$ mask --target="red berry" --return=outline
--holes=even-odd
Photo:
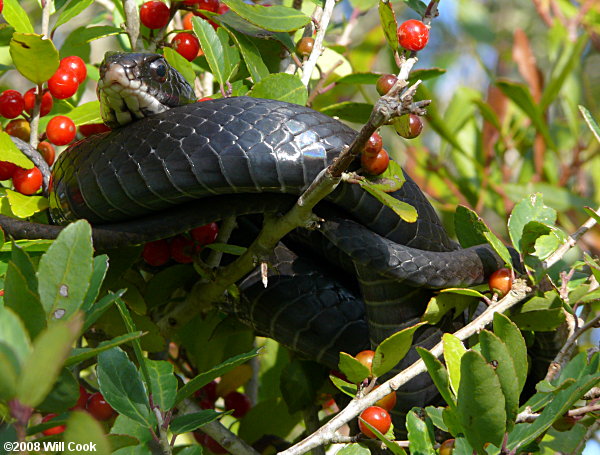
[[[41,187],[43,178],[41,171],[35,167],[31,169],[27,169],[17,168],[14,173],[12,179],[15,190],[20,193],[26,195],[34,195]]]
[[[404,48],[411,51],[418,51],[424,48],[427,44],[429,37],[429,29],[424,23],[418,20],[411,19],[401,24],[398,28],[397,33],[399,44]]]
[[[69,56],[61,59],[59,67],[65,69],[72,71],[75,75],[78,82],[80,84],[86,79],[87,75],[87,69],[84,61],[80,57],[76,56]]]
[[[46,133],[49,141],[55,145],[59,146],[68,144],[70,142],[75,138],[76,132],[75,123],[68,117],[59,115],[52,118],[48,123],[46,129]]]
[[[4,161],[0,161],[0,180],[7,180],[11,178],[18,167],[13,163]]]
[[[385,409],[377,406],[371,406],[362,412],[359,417],[359,428],[362,433],[369,438],[377,439],[377,436],[365,425],[363,421],[367,422],[381,433],[386,435],[391,425],[391,417]]]
[[[210,97],[204,97],[199,99],[198,98],[197,102],[201,102],[206,101],[214,99]]]
[[[374,133],[369,139],[365,145],[363,155],[370,156],[375,156],[381,151],[382,147],[382,138],[378,133]]]
[[[213,380],[195,392],[195,397],[199,399],[206,399],[214,403],[218,399],[217,390],[217,382]]]
[[[190,231],[192,238],[196,241],[199,246],[207,245],[213,243],[216,239],[218,235],[219,229],[217,223],[214,222],[209,224],[195,228]]]
[[[362,154],[361,159],[361,163],[363,170],[370,174],[374,175],[378,175],[382,173],[387,169],[389,162],[389,156],[385,149],[383,149],[375,156],[373,156]]]
[[[170,252],[171,258],[177,262],[182,263],[189,263],[193,262],[193,256],[195,252],[195,248],[194,241],[191,239],[182,235],[178,235],[171,239],[170,246]]]
[[[184,5],[193,6],[200,10],[204,10],[213,12],[217,12],[219,5],[219,0],[184,0],[183,3]]]
[[[512,287],[513,277],[511,270],[507,268],[501,268],[491,274],[488,281],[489,287],[492,292],[498,292],[499,296],[502,297],[508,293]]]
[[[377,80],[376,85],[376,89],[378,93],[382,96],[388,93],[390,89],[394,86],[397,80],[396,76],[392,74],[384,74]]]
[[[46,141],[41,141],[38,145],[37,149],[42,155],[47,164],[51,167],[54,162],[56,153],[54,147],[50,143]]]
[[[0,113],[3,117],[11,119],[16,117],[20,115],[24,109],[25,105],[23,97],[18,91],[12,90],[5,90],[0,96]]]
[[[310,37],[302,37],[298,42],[296,46],[296,52],[298,55],[306,57],[310,55],[313,49],[314,45],[314,39]]]
[[[85,410],[90,395],[89,394],[83,386],[79,385],[79,397],[77,403],[71,409],[70,407],[71,410],[78,409]]]
[[[140,19],[143,25],[151,29],[160,29],[166,26],[170,19],[170,9],[164,2],[152,0],[144,3],[140,8]]]
[[[169,244],[165,239],[155,241],[151,242],[145,244],[142,253],[142,257],[147,264],[157,267],[166,264],[169,260],[171,256]]]
[[[87,411],[94,417],[98,420],[103,421],[110,419],[114,415],[116,414],[112,408],[105,400],[103,396],[99,391],[90,395],[87,402],[86,407]]]
[[[235,410],[232,414],[235,418],[241,418],[245,416],[251,408],[251,404],[250,400],[247,395],[236,391],[231,392],[224,397],[225,407],[226,410]]]
[[[59,99],[65,99],[74,95],[77,91],[79,85],[77,77],[73,71],[67,68],[63,68],[59,67],[53,76],[47,82],[49,90],[53,97]]]
[[[0,13],[2,12],[3,8],[3,0],[0,0]]]
[[[198,40],[195,36],[191,34],[186,32],[182,32],[175,35],[171,42],[171,46],[181,55],[189,61],[193,60],[197,57],[200,50],[200,45]]]
[[[212,438],[206,434],[200,431],[193,431],[194,438],[198,441],[198,443],[205,447],[214,454],[218,455],[228,453],[228,451],[224,448]]]
[[[6,125],[5,130],[6,133],[12,136],[17,137],[26,142],[29,142],[31,129],[29,122],[24,119],[21,118],[17,119],[13,119]]]
[[[385,396],[379,400],[375,403],[375,406],[378,406],[384,409],[389,412],[395,407],[397,400],[397,396],[395,391],[392,391],[391,393]],[[380,386],[376,386],[375,389],[379,387]]]
[[[188,12],[190,13],[185,14],[182,20],[182,24],[184,29],[187,30],[193,30],[192,17],[193,19],[194,15],[192,12]]]
[[[80,125],[78,128],[79,131],[83,136],[88,137],[92,135],[101,133],[111,131],[110,127],[102,123],[95,124],[90,124]]]
[[[375,351],[371,350],[364,350],[356,354],[355,358],[363,365],[368,368],[370,376],[372,375],[372,367],[373,359],[375,355]]]
[[[423,128],[423,123],[421,119],[418,115],[412,114],[407,114],[409,115],[404,115],[393,120],[393,125],[398,135],[405,138],[410,139],[414,138],[419,136]]]
[[[53,106],[53,100],[52,96],[49,91],[44,91],[42,96],[42,100],[40,110],[40,116],[44,116],[48,114],[51,110]],[[36,97],[36,89],[32,88],[24,94],[24,99],[25,109],[29,115],[32,115]]]
[[[218,8],[217,11],[218,14],[223,14],[230,10],[230,8],[224,3],[220,3]]]
[[[66,427],[65,425],[60,425],[53,427],[49,428],[42,431],[43,434],[48,436],[62,433],[65,431]],[[58,415],[54,413],[49,413],[51,414],[48,414],[42,418],[42,423],[45,423],[51,420]]]

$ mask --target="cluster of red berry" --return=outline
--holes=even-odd
[[[195,15],[203,18],[209,21],[215,29],[219,26],[204,16],[200,11],[205,11],[222,14],[229,10],[226,4],[222,4],[217,0],[185,0],[173,3],[170,9],[163,1],[151,0],[143,4],[140,8],[140,20],[143,25],[150,29],[155,30],[165,28],[171,20],[175,12],[179,9],[187,10],[192,9],[193,11],[187,13],[183,18],[183,28],[187,30],[193,30],[191,18]],[[171,47],[190,62],[202,54],[200,47],[199,41],[194,34],[186,32],[181,32],[176,34],[171,41]]]
[[[188,235],[178,235],[169,239],[163,239],[151,242],[145,244],[142,253],[142,257],[147,264],[156,267],[164,265],[171,259],[179,263],[189,263],[193,262],[194,256],[201,250],[203,246],[213,243],[217,237],[219,229],[217,223],[209,223],[209,224],[192,229]]]
[[[100,392],[90,394],[80,384],[79,389],[80,394],[76,405],[71,408],[71,410],[77,410],[75,409],[85,410],[91,414],[96,419],[100,421],[106,421],[113,417],[116,413],[112,408],[105,400],[103,396]],[[66,425],[59,425],[54,427],[48,428],[42,431],[43,434],[48,436],[62,433],[66,430]],[[42,418],[42,423],[48,422],[58,415],[54,413],[49,413]]]
[[[361,163],[363,170],[372,175],[378,175],[384,172],[388,167],[390,158],[386,150],[382,148],[382,138],[378,133],[374,133],[367,142],[361,154]]]
[[[40,116],[45,116],[50,112],[53,106],[53,98],[64,99],[74,96],[80,84],[87,78],[87,71],[84,61],[76,56],[70,56],[62,59],[56,72],[47,82],[47,89],[42,92],[40,104]],[[6,90],[0,96],[0,115],[8,119],[13,119],[6,125],[5,132],[24,141],[29,142],[31,133],[30,120],[38,94],[35,87],[22,94],[15,90]],[[57,154],[52,144],[61,146],[69,143],[74,139],[76,132],[75,125],[71,119],[65,116],[56,116],[48,122],[45,133],[49,141],[41,141],[37,148],[50,167],[53,163]],[[37,168],[23,169],[10,162],[0,162],[0,180],[12,179],[15,190],[26,195],[35,194],[40,188],[42,184],[42,174]],[[16,118],[22,115],[26,118]]]
[[[237,418],[241,418],[245,416],[251,408],[251,403],[247,395],[236,391],[232,391],[223,396],[225,411],[233,411],[231,415]],[[196,392],[195,396],[198,401],[199,406],[203,409],[215,409],[217,399],[219,398],[218,391],[218,382],[212,381]],[[203,446],[215,454],[223,454],[228,451],[208,435],[199,430],[193,432],[194,438]]]

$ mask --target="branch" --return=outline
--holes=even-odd
[[[279,455],[301,455],[320,445],[326,444],[339,438],[336,432],[340,427],[359,415],[362,411],[393,391],[397,389],[418,375],[427,371],[423,361],[419,360],[383,384],[366,396],[352,400],[340,413],[317,431],[289,449],[279,453]],[[523,280],[516,280],[511,291],[502,299],[488,308],[477,318],[454,334],[462,341],[477,333],[493,321],[493,315],[497,312],[503,313],[510,308],[525,298],[530,290]],[[443,354],[443,345],[441,341],[429,351],[438,358]]]
[[[125,15],[125,22],[124,26],[126,32],[129,37],[132,51],[140,51],[143,47],[143,43],[140,37],[140,24],[137,3],[135,0],[123,0],[123,4]]]
[[[303,84],[308,87],[310,80],[318,59],[323,51],[323,42],[335,4],[335,0],[326,0],[322,13],[318,21],[318,30],[315,39],[313,49],[308,59],[304,64],[302,70],[303,74],[301,79]]]

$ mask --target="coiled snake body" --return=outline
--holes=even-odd
[[[289,205],[289,195],[299,195],[355,136],[355,131],[336,120],[305,107],[277,101],[243,97],[233,97],[183,105],[134,122],[125,127],[81,141],[62,154],[53,169],[50,207],[52,218],[60,223],[86,217],[92,224],[111,229],[123,223],[142,231],[140,238],[150,240],[188,229],[188,207],[195,211],[189,224],[202,224],[218,218],[218,212],[250,213]],[[486,246],[460,250],[450,241],[431,205],[408,175],[405,184],[391,195],[416,207],[419,216],[415,224],[404,221],[356,185],[342,184],[330,195],[318,214],[327,219],[333,205],[336,215],[307,241],[301,232],[294,241],[310,246],[347,273],[340,280],[329,276],[324,267],[313,266],[284,247],[277,247],[273,260],[278,261],[278,272],[265,290],[249,277],[241,286],[245,298],[234,309],[238,316],[260,331],[335,369],[340,350],[352,353],[378,343],[391,334],[418,321],[432,288],[478,283],[503,264]],[[407,385],[401,392],[401,409],[427,404],[436,394],[430,382],[421,377]],[[414,340],[420,345],[430,345],[439,339],[439,327],[420,328]],[[352,291],[353,285],[360,289],[362,298]],[[412,352],[403,363],[415,360]],[[156,219],[169,212],[171,218]]]

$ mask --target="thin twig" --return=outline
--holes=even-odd
[[[137,2],[134,0],[123,0],[123,4],[125,15],[125,30],[130,40],[132,51],[138,51],[143,48],[143,43],[140,36],[140,23]]]
[[[314,44],[313,49],[308,59],[303,66],[302,82],[307,88],[311,79],[312,73],[323,50],[323,42],[335,4],[335,0],[326,0],[321,14],[318,20],[318,28]]]

